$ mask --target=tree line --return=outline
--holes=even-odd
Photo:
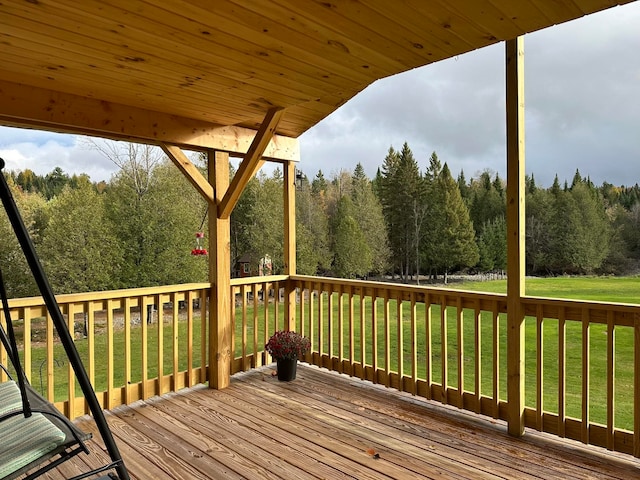
[[[363,277],[369,275],[388,275],[404,280],[441,276],[446,283],[448,273],[457,271],[480,272],[505,271],[507,264],[506,239],[506,181],[496,173],[484,171],[467,181],[461,170],[455,180],[446,162],[442,163],[434,151],[422,170],[406,142],[399,151],[391,147],[373,179],[368,180],[360,163],[352,172],[343,170],[326,180],[321,170],[298,193],[297,217],[299,234],[298,249],[307,252],[302,267],[309,274],[328,274],[341,277]],[[605,182],[599,187],[577,170],[572,180],[561,185],[557,174],[551,188],[537,187],[533,174],[525,178],[526,270],[528,275],[599,274],[623,275],[637,272],[640,260],[640,187],[636,184],[630,187],[618,186]]]
[[[473,272],[506,270],[506,182],[496,173],[484,171],[467,181],[462,171],[454,178],[446,162],[442,164],[435,151],[421,169],[407,143],[399,151],[391,147],[374,177],[369,179],[360,163],[351,171],[344,169],[325,178],[321,169],[311,178],[304,176],[296,193],[297,273],[355,278],[384,275],[403,280],[440,276],[463,270]],[[191,255],[196,233],[205,228],[208,215],[206,203],[172,164],[154,147],[130,144],[125,147],[103,147],[102,152],[119,167],[108,182],[92,183],[88,175],[70,176],[58,168],[42,177],[29,170],[5,173],[56,293],[64,293],[207,281],[208,269],[206,258]],[[640,187],[617,187],[605,181],[599,188],[577,171],[571,183],[555,180],[550,188],[537,187],[533,175],[526,178],[526,273],[536,275],[581,274],[623,274],[634,272],[640,260]],[[277,167],[271,174],[260,172],[247,186],[231,216],[231,265],[242,257],[250,259],[252,273],[257,273],[260,259],[269,254],[273,262],[273,274],[283,272],[283,175]],[[3,239],[0,258],[11,296],[30,296],[37,291],[5,216],[0,216],[0,234]]]
[[[69,293],[206,281],[208,268],[206,259],[189,255],[195,241],[195,236],[206,210],[205,203],[183,176],[155,147],[127,144],[115,159],[119,168],[108,182],[92,183],[87,175],[69,176],[59,168],[42,177],[29,170],[18,172],[4,172],[55,293]],[[36,295],[38,291],[4,211],[0,215],[0,237],[2,241],[0,259],[9,295],[15,297]]]

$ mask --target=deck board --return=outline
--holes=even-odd
[[[599,479],[640,478],[640,462],[634,458],[529,431],[520,439],[508,436],[504,423],[398,392],[325,370],[300,364],[295,382],[278,382],[269,367],[235,375],[228,389],[217,391],[200,386],[114,409],[106,416],[133,479],[364,479],[505,479]],[[50,473],[48,479],[58,480],[81,471],[77,466],[107,458],[100,440],[96,438],[90,445],[93,455],[68,462],[63,473]],[[78,422],[83,429],[96,433],[95,425],[84,417]],[[380,456],[376,459],[368,452],[371,448]]]

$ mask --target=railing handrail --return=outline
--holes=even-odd
[[[61,294],[55,295],[57,302],[61,304],[79,303],[95,301],[101,301],[121,299],[132,297],[151,296],[176,292],[183,292],[211,288],[209,283],[204,282],[202,283],[190,283],[161,286],[145,287],[98,291],[94,292],[86,292],[67,294]],[[11,309],[18,308],[33,307],[44,306],[44,299],[40,296],[35,296],[31,297],[23,297],[10,299],[9,304]]]
[[[236,286],[258,284],[263,283],[267,283],[282,282],[287,281],[290,277],[287,275],[271,275],[267,276],[254,276],[239,278],[234,278],[229,281],[232,287]]]

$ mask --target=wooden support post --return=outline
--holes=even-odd
[[[229,186],[229,155],[223,152],[215,151],[209,151],[209,181],[214,187],[215,206],[210,204],[209,213],[210,263],[209,275],[211,283],[211,292],[209,300],[209,387],[217,389],[222,389],[229,386],[232,360],[231,329],[230,246],[230,218],[221,219],[218,210],[218,206]]]
[[[506,132],[507,154],[507,269],[508,273],[507,288],[507,366],[508,431],[511,436],[522,436],[524,432],[524,387],[525,383],[524,354],[525,325],[521,299],[525,293],[525,193],[524,184],[525,158],[524,77],[524,45],[523,36],[506,42]]]
[[[285,275],[290,276],[296,274],[296,212],[295,201],[296,189],[295,162],[289,161],[285,163],[284,172],[284,253]],[[296,326],[296,289],[292,287],[292,282],[289,280],[286,285],[285,292],[285,327],[290,330],[295,330]]]

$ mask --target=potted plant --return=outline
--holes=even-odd
[[[278,379],[282,381],[290,381],[296,378],[297,362],[310,348],[310,340],[306,337],[293,331],[279,330],[272,335],[265,347],[266,351],[277,361],[277,371]]]

